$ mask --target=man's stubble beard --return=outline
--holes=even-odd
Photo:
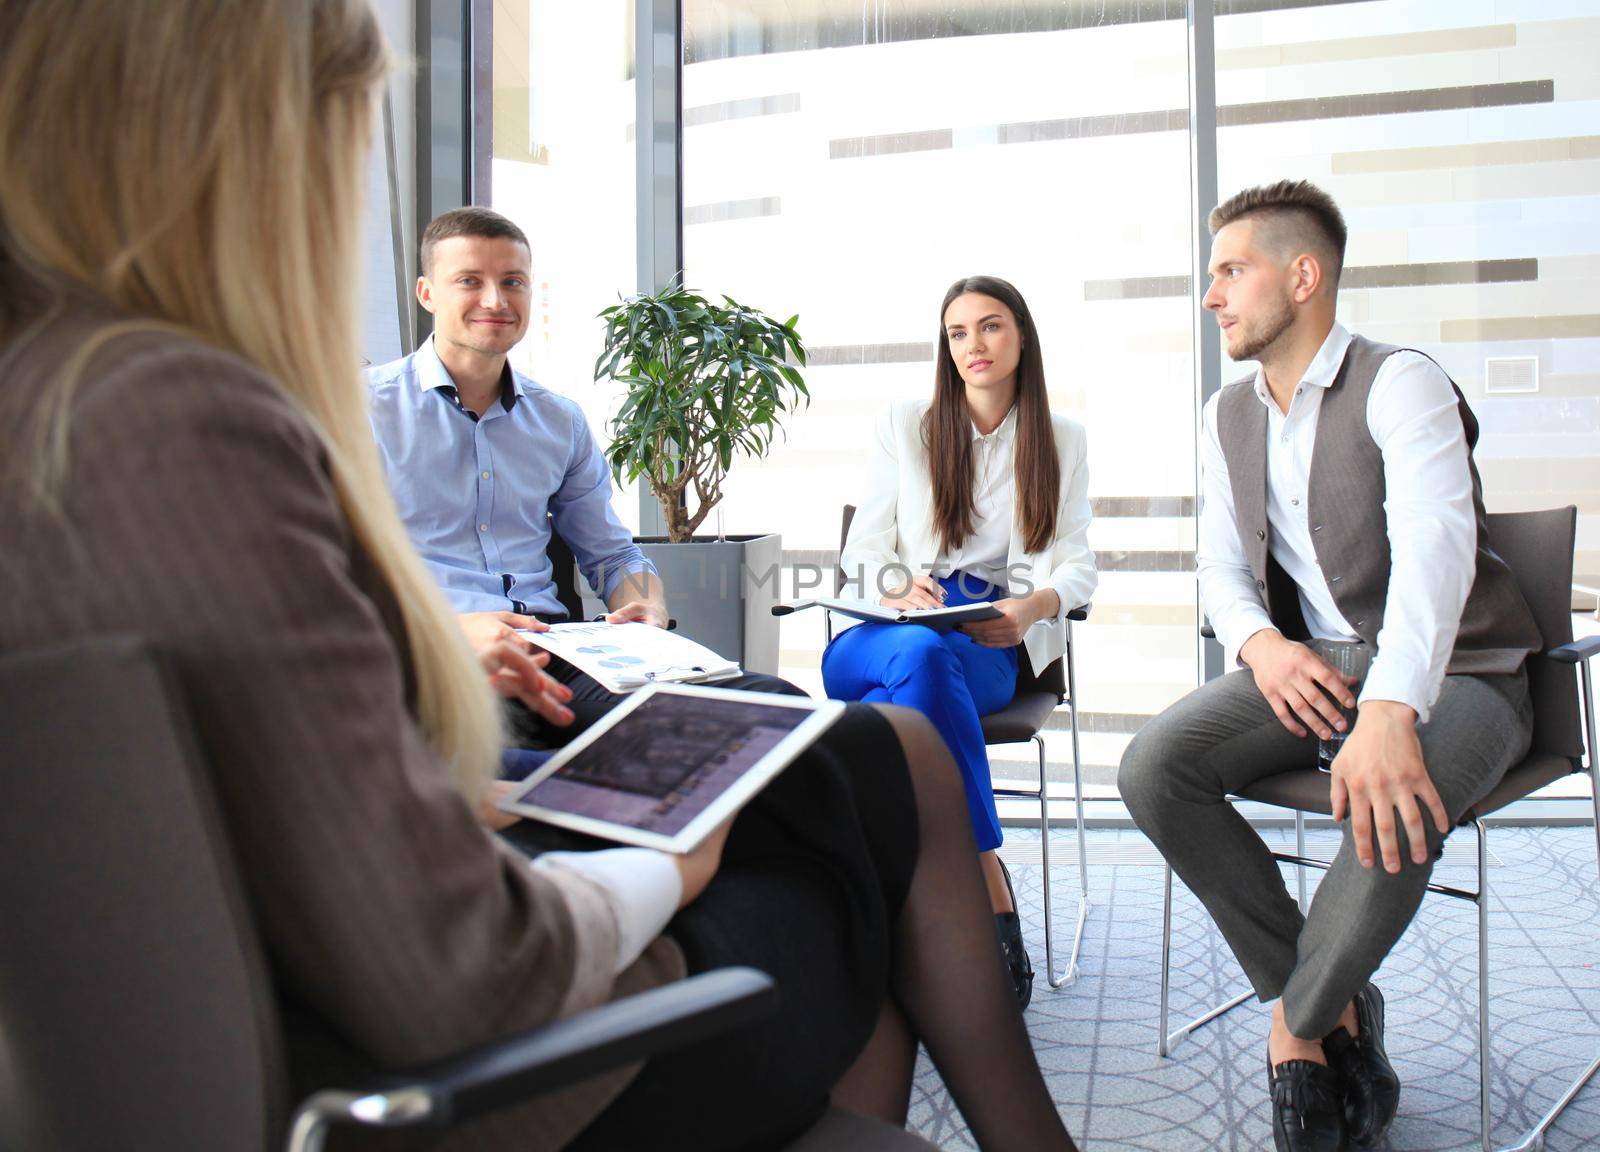
[[[1290,298],[1284,297],[1275,311],[1263,317],[1253,331],[1243,333],[1239,342],[1229,349],[1229,357],[1235,361],[1255,360],[1260,358],[1260,354],[1270,348],[1294,323],[1295,311]],[[1244,324],[1242,317],[1239,325]]]

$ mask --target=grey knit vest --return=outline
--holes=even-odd
[[[1367,426],[1367,399],[1382,363],[1399,349],[1354,336],[1337,376],[1322,398],[1308,482],[1307,515],[1315,555],[1340,613],[1363,640],[1373,645],[1382,626],[1392,560],[1386,527],[1384,459]],[[1288,637],[1303,638],[1307,635],[1296,587],[1270,555],[1271,529],[1267,515],[1267,411],[1254,392],[1254,376],[1224,387],[1217,403],[1218,438],[1228,467],[1240,539],[1273,624]],[[1451,674],[1510,674],[1541,646],[1539,632],[1509,569],[1494,551],[1488,535],[1480,478],[1471,454],[1478,437],[1478,424],[1460,391],[1452,382],[1465,432],[1477,527],[1476,573],[1447,670]]]

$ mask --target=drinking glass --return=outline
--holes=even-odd
[[[1344,676],[1357,678],[1350,690],[1353,695],[1359,696],[1370,660],[1370,648],[1361,640],[1349,641],[1318,640],[1313,648],[1332,667]],[[1328,738],[1319,738],[1317,768],[1324,772],[1331,772],[1332,763],[1356,722],[1357,708],[1337,705],[1347,724],[1344,732],[1334,728]]]

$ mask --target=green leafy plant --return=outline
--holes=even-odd
[[[660,503],[671,542],[687,542],[722,496],[722,484],[736,454],[758,459],[766,454],[780,430],[781,417],[809,400],[809,393],[796,366],[807,360],[794,317],[781,323],[724,295],[720,305],[676,284],[657,292],[629,297],[598,314],[606,323],[604,348],[595,364],[595,380],[613,379],[627,386],[627,394],[612,424],[614,439],[605,453],[619,484],[644,476]],[[686,498],[692,485],[696,508],[691,515]]]

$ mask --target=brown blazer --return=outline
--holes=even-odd
[[[396,630],[396,609],[349,533],[335,499],[322,451],[307,422],[270,378],[236,357],[166,333],[118,337],[91,358],[72,407],[70,472],[60,513],[26,511],[5,471],[26,425],[25,413],[50,389],[54,373],[112,313],[77,299],[31,329],[0,336],[0,445],[9,445],[0,459],[0,649],[11,651],[101,632],[139,633],[164,647],[181,678],[290,1024],[291,1065],[301,1092],[350,1059],[380,1067],[422,1063],[683,975],[682,955],[661,939],[618,981],[613,981],[617,929],[598,891],[569,873],[539,872],[479,826],[416,725],[407,699],[408,667]],[[619,1091],[631,1073],[620,1073],[509,1111],[457,1132],[444,1146],[529,1150],[560,1147]]]

